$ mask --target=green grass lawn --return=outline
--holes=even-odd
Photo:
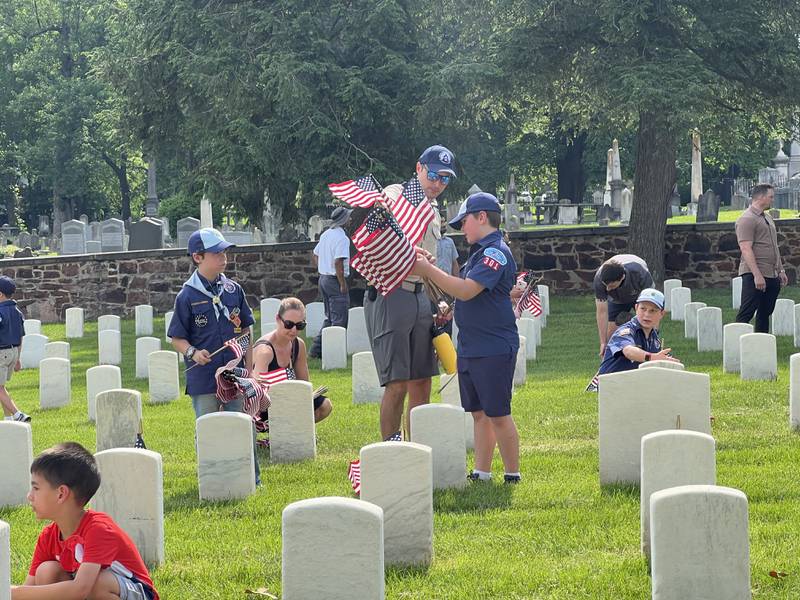
[[[593,303],[590,297],[551,297],[552,309],[537,362],[528,364],[528,383],[517,391],[512,408],[521,434],[523,483],[512,488],[496,483],[435,493],[435,559],[428,570],[386,570],[386,597],[393,599],[642,599],[650,596],[647,566],[639,552],[639,491],[633,488],[601,489],[598,482],[597,414],[596,395],[582,392],[598,365]],[[353,496],[346,477],[348,461],[356,457],[361,446],[378,440],[378,405],[351,405],[349,371],[321,372],[318,361],[312,361],[312,383],[329,385],[335,412],[318,427],[318,459],[309,463],[272,466],[266,453],[261,455],[263,485],[254,496],[238,502],[200,503],[198,496],[193,435],[194,419],[188,396],[168,405],[150,406],[145,381],[134,380],[134,323],[123,321],[123,385],[143,391],[145,441],[164,458],[166,563],[152,572],[156,585],[164,600],[196,598],[245,598],[244,589],[263,587],[280,596],[281,512],[288,503],[319,495]],[[744,382],[721,371],[721,352],[698,354],[683,336],[683,325],[666,320],[661,333],[688,369],[711,374],[713,434],[717,441],[718,484],[744,490],[750,501],[751,574],[754,599],[797,599],[800,588],[800,435],[788,430],[788,358],[794,351],[791,338],[779,338],[779,379],[774,382]],[[86,419],[85,370],[97,363],[96,328],[90,325],[83,340],[72,340],[73,403],[62,409],[42,411],[38,408],[38,371],[25,371],[16,375],[8,388],[23,410],[32,414],[34,449],[37,453],[57,442],[74,439],[94,451],[94,427]],[[0,518],[11,523],[12,581],[22,582],[41,526],[28,507],[0,510]],[[694,298],[723,308],[726,323],[733,319],[728,290],[697,291]],[[53,340],[64,338],[64,325],[45,325],[43,333]],[[782,294],[800,301],[800,288],[791,288]],[[769,577],[770,570],[787,572],[790,576],[780,580]],[[495,479],[503,470],[498,458],[494,465]],[[156,335],[163,334],[163,320],[156,321]]]

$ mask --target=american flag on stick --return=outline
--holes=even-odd
[[[358,252],[351,262],[352,266],[367,279],[384,295],[390,294],[408,275],[416,262],[416,253],[412,244],[393,215],[380,206],[375,206],[370,211],[365,221],[353,234],[352,241]]]
[[[258,373],[258,378],[269,386],[271,386],[281,382],[296,379],[296,375],[294,369],[290,367],[285,368],[281,368],[268,372],[262,372]]]
[[[412,245],[416,245],[423,236],[429,223],[434,217],[434,210],[430,203],[425,198],[424,191],[416,176],[404,183],[401,195],[391,204],[392,211],[397,221]]]
[[[229,348],[237,358],[241,359],[249,346],[249,334],[246,334],[238,338],[233,338],[223,343],[223,346]]]
[[[515,308],[515,314],[519,317],[523,312],[527,310],[531,312],[533,316],[541,316],[543,312],[542,307],[541,300],[536,290],[535,282],[532,277],[530,272],[522,272],[517,277],[517,286],[526,284],[526,287]]]
[[[600,372],[596,373],[587,386],[585,390],[587,392],[597,392],[599,388],[599,373]]]
[[[348,471],[348,478],[350,481],[355,494],[360,495],[361,485],[361,476],[360,459],[355,459],[357,460],[350,461]],[[384,439],[385,442],[402,442],[402,435],[399,431]]]
[[[328,187],[333,195],[353,207],[359,207],[368,208],[372,206],[383,199],[382,189],[379,183],[375,179],[371,173],[358,178],[335,184],[329,184]]]

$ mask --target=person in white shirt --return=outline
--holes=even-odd
[[[323,327],[338,326],[346,328],[348,323],[349,295],[347,280],[349,274],[350,240],[342,227],[349,219],[353,209],[338,207],[333,210],[331,217],[332,221],[330,226],[321,236],[313,251],[315,263],[319,273],[319,289],[324,303],[325,317]],[[308,354],[317,358],[321,357],[322,343],[322,336],[320,331]]]

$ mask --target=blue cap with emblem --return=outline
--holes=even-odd
[[[453,153],[445,147],[440,145],[435,145],[425,149],[418,159],[418,162],[426,166],[428,170],[437,173],[444,173],[456,177],[455,169],[455,159]]]
[[[471,195],[461,204],[459,211],[456,217],[449,221],[449,224],[453,229],[460,230],[462,221],[467,214],[476,213],[483,211],[501,213],[500,204],[496,197],[491,194],[483,192],[479,192]]]
[[[663,310],[665,305],[665,298],[663,293],[653,288],[646,288],[640,292],[636,302],[649,302],[657,306],[661,310]]]
[[[188,251],[189,255],[196,253],[208,252],[213,253],[220,253],[230,247],[236,245],[227,241],[218,230],[211,228],[204,228],[196,231],[191,234],[188,240]]]

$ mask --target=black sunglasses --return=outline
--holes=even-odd
[[[282,318],[281,316],[278,316],[285,328],[290,329],[296,327],[298,331],[304,330],[306,328],[307,322],[303,321],[296,322]]]

